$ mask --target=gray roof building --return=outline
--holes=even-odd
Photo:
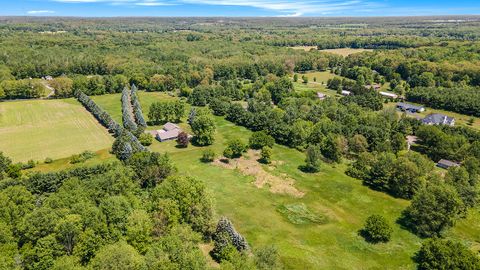
[[[432,125],[445,125],[454,126],[455,122],[455,119],[452,117],[447,116],[442,114],[436,113],[432,114],[431,114],[425,117],[422,121],[423,124]]]
[[[438,167],[445,169],[449,169],[451,167],[455,166],[457,167],[461,165],[457,163],[449,160],[441,159],[437,164]]]
[[[163,130],[168,131],[178,129],[179,129],[181,128],[177,125],[170,122],[167,122],[165,125],[164,123]]]
[[[178,136],[182,131],[179,126],[176,125],[172,123],[169,122],[164,125],[162,130],[157,130],[156,133],[156,137],[159,141],[163,142],[164,141],[177,139]]]
[[[418,106],[406,103],[400,102],[396,105],[397,108],[403,111],[411,112],[412,113],[421,112],[425,111],[425,108],[421,106]]]

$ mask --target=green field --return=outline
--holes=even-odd
[[[345,164],[333,166],[324,163],[320,172],[316,174],[308,174],[301,172],[297,167],[303,163],[305,156],[299,151],[278,145],[274,147],[273,161],[277,164],[273,166],[260,165],[265,172],[275,176],[287,176],[295,181],[294,187],[306,194],[300,198],[289,195],[270,192],[268,186],[260,189],[254,185],[255,177],[244,175],[239,169],[228,169],[212,164],[206,164],[199,161],[204,148],[191,146],[185,149],[175,147],[175,141],[163,142],[154,141],[149,150],[170,154],[181,173],[202,179],[213,194],[218,217],[224,215],[231,219],[238,230],[246,237],[253,248],[274,244],[279,248],[281,258],[287,269],[385,269],[386,264],[391,269],[414,269],[415,266],[411,258],[419,248],[422,240],[409,232],[400,228],[395,222],[409,202],[370,189],[362,185],[360,181],[344,175]],[[366,218],[372,214],[380,214],[386,217],[394,227],[393,237],[389,243],[372,245],[366,242],[358,234]],[[448,238],[458,239],[474,249],[480,249],[480,213],[472,210],[467,219],[462,220],[447,234]],[[219,156],[229,139],[237,137],[247,142],[251,132],[243,127],[239,127],[219,117],[215,117],[217,127],[216,140],[211,147]],[[141,102],[144,107],[154,100],[168,99],[172,97],[156,93],[141,93]],[[64,159],[53,163],[40,166],[34,169],[46,171],[70,166]],[[303,222],[295,222],[307,215],[327,220],[327,223]],[[86,162],[94,163],[112,159],[111,155],[106,153]],[[179,125],[189,131],[185,121]],[[107,111],[116,109],[108,106]]]
[[[7,102],[0,103],[0,150],[15,161],[26,161],[31,159],[42,162],[47,156],[54,159],[62,158],[88,150],[94,151],[107,148],[114,140],[108,133],[84,107],[74,99],[65,99],[63,100],[31,100]]]

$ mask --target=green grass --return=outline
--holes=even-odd
[[[374,191],[362,185],[361,181],[345,176],[346,164],[334,165],[323,164],[318,174],[305,174],[297,168],[304,163],[305,155],[299,151],[275,144],[273,151],[273,160],[279,161],[273,170],[268,170],[271,174],[288,176],[295,179],[295,187],[306,194],[303,198],[297,198],[287,195],[271,193],[267,187],[260,189],[255,186],[253,177],[244,175],[238,170],[232,170],[200,162],[203,149],[212,148],[219,156],[229,139],[236,137],[247,142],[251,132],[243,127],[239,127],[219,117],[215,117],[217,128],[215,145],[207,147],[197,147],[190,145],[187,149],[177,148],[174,141],[160,143],[156,141],[150,146],[150,150],[169,154],[182,174],[196,177],[204,182],[215,199],[217,217],[226,216],[232,220],[237,230],[245,236],[253,248],[274,244],[278,247],[281,258],[287,269],[414,269],[415,265],[411,258],[421,245],[421,239],[397,225],[396,220],[410,203],[405,200],[394,198],[384,193]],[[366,218],[373,214],[382,214],[392,225],[394,230],[391,242],[374,245],[366,242],[358,234]],[[459,221],[457,225],[446,234],[448,238],[459,240],[475,249],[480,249],[480,214],[476,211],[471,211],[467,218]],[[43,165],[35,169],[48,170],[48,166],[55,168],[63,168],[69,164],[62,161]],[[141,100],[143,105],[154,100],[171,97],[156,96],[145,92]],[[86,161],[93,163],[113,159],[109,154]],[[188,131],[188,126],[184,120],[180,125]],[[262,165],[266,171],[268,165]]]
[[[113,139],[108,133],[84,107],[74,99],[66,99],[62,100],[30,100],[6,102],[0,103],[0,150],[15,161],[26,161],[31,159],[41,161],[48,157],[55,159],[63,158],[89,150],[93,151],[104,149],[112,144]]]

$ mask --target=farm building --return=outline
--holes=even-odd
[[[156,133],[156,139],[162,142],[164,141],[171,140],[175,140],[182,131],[179,126],[176,125],[172,123],[169,122],[164,125],[162,130],[157,130]]]
[[[402,111],[413,113],[421,112],[425,111],[425,108],[423,107],[410,104],[401,102],[400,102],[396,104],[397,109],[398,109]]]
[[[449,169],[451,167],[455,166],[457,167],[461,165],[457,163],[449,160],[441,159],[436,165],[441,168],[445,169]]]
[[[422,122],[423,124],[432,125],[445,125],[454,126],[455,122],[455,119],[452,117],[447,116],[442,114],[436,113],[434,114],[430,114],[423,119]]]
[[[393,93],[391,93],[380,91],[379,94],[385,97],[393,99],[397,99],[398,97],[398,95]]]

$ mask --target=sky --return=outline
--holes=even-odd
[[[480,0],[348,0],[219,0],[0,0],[0,16],[63,16],[96,17],[139,16],[210,16],[287,17],[310,16],[408,16],[431,15],[469,15],[480,14]]]

